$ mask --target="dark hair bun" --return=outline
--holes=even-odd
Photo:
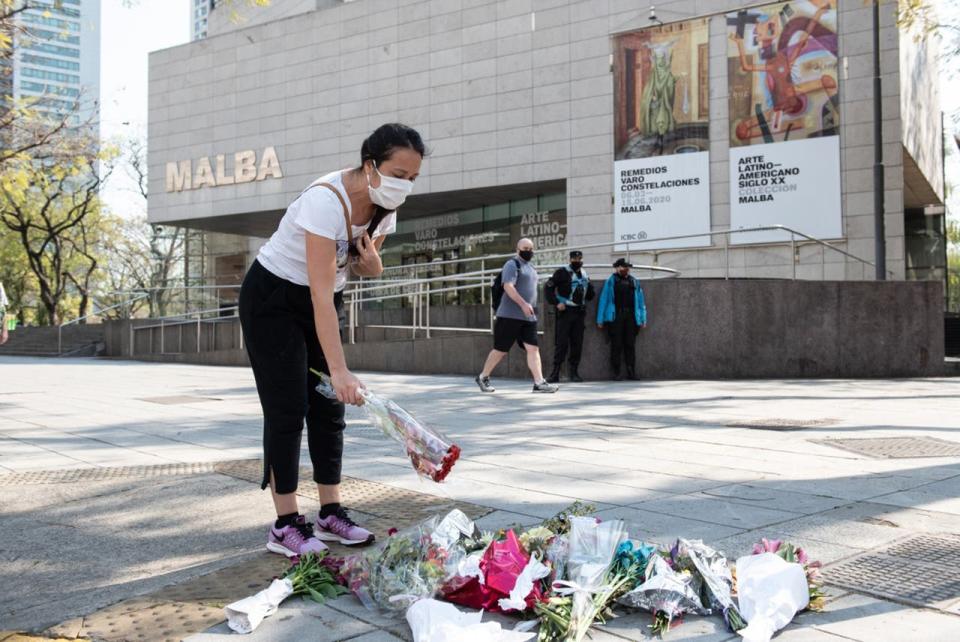
[[[419,133],[411,127],[398,123],[389,123],[380,126],[363,141],[361,148],[361,163],[370,160],[378,165],[382,162],[389,159],[395,149],[402,148],[412,149],[422,157],[427,156],[427,150]]]

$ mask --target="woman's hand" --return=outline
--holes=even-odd
[[[342,403],[359,406],[363,404],[363,398],[360,391],[365,388],[358,378],[352,374],[349,370],[345,370],[336,371],[331,373],[331,384],[335,391],[338,399]]]
[[[358,239],[356,245],[359,255],[353,266],[353,272],[359,276],[368,277],[372,277],[379,276],[383,271],[382,261],[377,248],[374,242],[365,231],[363,235]]]

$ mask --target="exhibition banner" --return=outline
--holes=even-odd
[[[839,147],[840,108],[837,69],[837,14],[834,0],[807,0],[798,2],[782,2],[727,14],[728,40],[730,216],[733,230],[781,224],[822,239],[842,237]],[[767,232],[732,236],[732,243],[771,242],[789,240],[789,234]]]
[[[649,28],[616,36],[614,61],[615,91],[614,233],[616,241],[625,243],[661,237],[708,233],[710,228],[709,133],[709,24],[705,18]],[[645,243],[631,247],[638,250],[704,246],[711,244],[708,235],[691,238]]]

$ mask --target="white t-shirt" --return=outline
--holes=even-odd
[[[337,189],[347,206],[348,217],[352,214],[350,201],[343,184],[342,175],[347,169],[328,174],[316,180],[289,205],[276,231],[269,240],[260,250],[257,260],[269,271],[279,277],[299,285],[309,285],[306,258],[305,231],[336,241],[336,253],[337,269],[334,291],[342,291],[347,283],[349,241],[362,236],[366,227],[353,225],[350,239],[347,234],[342,205],[336,195],[329,189],[318,184],[329,183]],[[374,239],[394,232],[396,228],[396,211],[389,213],[382,221],[373,235]]]

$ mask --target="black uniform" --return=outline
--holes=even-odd
[[[580,283],[576,289],[573,288],[573,278],[584,279],[583,270],[575,270],[571,267],[559,268],[553,275],[552,279],[557,297],[572,301],[574,305],[566,304],[564,310],[557,310],[553,372],[548,380],[558,380],[563,363],[567,358],[569,349],[569,366],[571,378],[580,379],[577,372],[581,357],[586,313],[586,303],[594,298],[595,294],[593,286],[587,279],[585,283]]]
[[[624,363],[627,377],[631,379],[635,378],[635,340],[639,329],[636,323],[635,310],[635,296],[634,283],[630,276],[624,277],[616,274],[614,284],[614,300],[616,311],[615,320],[607,325],[611,344],[611,366],[614,376],[619,378],[621,358]]]

